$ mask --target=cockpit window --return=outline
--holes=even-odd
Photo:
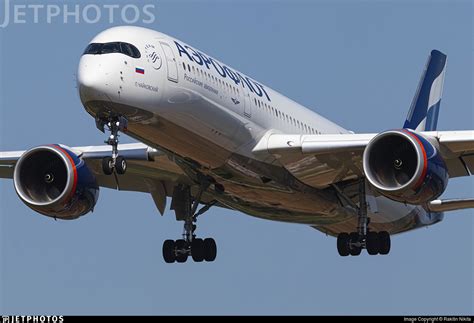
[[[121,51],[120,44],[117,42],[110,42],[112,43],[107,43],[103,44],[101,51],[101,54],[117,53],[121,53]]]
[[[102,44],[94,43],[92,43],[88,45],[84,53],[85,54],[100,54],[101,48],[102,48]]]
[[[128,43],[122,42],[111,42],[107,43],[92,43],[88,45],[83,54],[86,55],[86,54],[97,55],[113,53],[121,53],[125,55],[129,56],[133,58],[140,58],[141,56],[140,51],[133,45]]]
[[[131,48],[131,45],[127,43],[122,43],[120,44],[121,52],[124,53],[124,54],[132,57],[134,56],[133,52]]]
[[[132,54],[133,53],[132,57],[139,58],[141,57],[140,51],[134,46],[130,44],[126,44],[129,45],[132,50]],[[121,44],[125,44],[127,43],[123,43]]]

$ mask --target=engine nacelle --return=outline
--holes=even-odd
[[[33,148],[23,154],[16,164],[13,177],[15,189],[21,200],[32,209],[46,216],[62,219],[75,219],[87,213],[93,209],[97,201],[99,192],[95,177],[83,160],[78,157],[67,148],[57,145],[46,145]]]
[[[409,130],[391,130],[379,134],[371,140],[365,149],[363,159],[363,167],[366,178],[380,193],[387,197],[397,201],[420,205],[437,198],[444,192],[448,182],[448,171],[443,159],[439,154],[438,149],[422,136]]]

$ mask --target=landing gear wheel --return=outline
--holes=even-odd
[[[377,233],[375,232],[370,232],[367,234],[366,243],[366,248],[369,255],[376,255],[379,253],[380,247],[379,237]]]
[[[215,240],[211,238],[207,238],[203,241],[204,251],[204,260],[208,261],[206,262],[211,262],[215,260],[217,255],[217,248]]]
[[[379,252],[381,255],[385,255],[389,253],[390,251],[391,245],[391,241],[389,233],[387,231],[383,231],[378,233],[379,247]]]
[[[176,248],[175,242],[172,240],[165,240],[163,244],[162,253],[163,251],[163,258],[166,263],[174,263],[176,259],[175,250],[175,246]]]
[[[361,254],[362,248],[358,246],[351,246],[350,249],[350,255],[353,256],[359,256]]]
[[[368,216],[368,206],[366,198],[366,187],[365,178],[362,178],[358,184],[358,197],[359,203],[358,205],[336,185],[333,187],[340,198],[344,200],[356,210],[358,215],[358,220],[357,231],[349,234],[344,232],[339,234],[337,238],[337,248],[340,256],[348,256],[349,254],[356,256],[360,254],[362,249],[367,249],[368,255],[376,255],[378,254],[385,255],[390,252],[391,244],[390,234],[386,231],[377,232],[369,230],[370,219]]]
[[[176,254],[176,261],[179,263],[185,263],[188,257],[187,246],[185,240],[181,239],[180,239],[176,241],[176,246],[175,250]]]
[[[355,256],[361,255],[360,254],[362,249],[360,245],[354,245],[359,242],[360,242],[359,235],[357,232],[353,232],[349,234],[349,251],[350,255]]]
[[[120,156],[116,158],[115,167],[117,173],[121,175],[125,174],[127,167],[127,163],[124,157]]]
[[[203,239],[197,238],[193,240],[191,244],[191,251],[192,259],[196,262],[202,262],[204,259],[205,252],[204,251],[204,243]]]
[[[110,157],[106,157],[102,159],[102,169],[104,174],[107,175],[111,175],[113,172],[114,167],[112,158]]]
[[[200,173],[197,173],[199,188],[195,195],[191,193],[191,186],[187,185],[177,185],[173,191],[171,208],[175,211],[177,221],[184,221],[182,239],[175,241],[174,254],[177,262],[185,262],[189,256],[196,262],[201,262],[206,261],[211,262],[215,260],[217,255],[217,248],[215,240],[211,238],[205,239],[197,238],[196,231],[197,227],[196,223],[198,217],[208,211],[218,201],[212,200],[199,209],[199,205],[201,202],[201,197],[210,186],[213,179]]]
[[[349,255],[349,240],[350,242],[349,234],[347,233],[340,233],[337,238],[337,248],[339,255],[344,257]]]

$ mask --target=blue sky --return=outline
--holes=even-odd
[[[468,314],[474,314],[473,210],[448,213],[441,224],[393,237],[391,255],[382,257],[367,256],[342,258],[337,255],[335,240],[305,226],[265,221],[227,210],[213,209],[199,220],[200,235],[214,237],[218,244],[218,259],[212,263],[164,264],[161,255],[162,240],[178,238],[183,227],[168,210],[163,218],[157,212],[150,195],[103,190],[94,213],[75,221],[54,221],[31,211],[17,199],[11,180],[0,183],[0,312],[12,314],[28,313],[95,314]],[[469,1],[150,1],[141,4],[156,4],[156,23],[142,25],[170,34],[215,57],[347,128],[359,132],[375,132],[402,126],[430,49],[436,48],[448,54],[448,67],[438,129],[443,130],[474,129],[473,100],[473,4]],[[79,58],[86,45],[95,34],[113,25],[103,19],[97,24],[52,22],[16,24],[0,30],[0,150],[19,150],[46,143],[64,143],[72,146],[102,144],[104,137],[81,106],[75,86],[75,75]],[[474,193],[472,177],[451,180],[444,197],[473,197]],[[95,2],[69,1],[74,4],[87,5]],[[5,11],[0,6],[0,20]],[[111,3],[129,4],[118,0]],[[45,0],[34,3],[49,4]]]

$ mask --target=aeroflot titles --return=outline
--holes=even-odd
[[[251,79],[235,71],[224,65],[222,65],[216,60],[210,57],[208,57],[202,53],[186,45],[182,46],[179,42],[175,41],[180,57],[183,57],[183,53],[191,61],[201,66],[205,65],[209,71],[211,64],[213,67],[222,78],[228,78],[235,82],[236,85],[242,84],[243,88],[247,85],[247,87],[250,91],[260,97],[265,96],[270,103],[271,100],[265,89],[262,85]]]

